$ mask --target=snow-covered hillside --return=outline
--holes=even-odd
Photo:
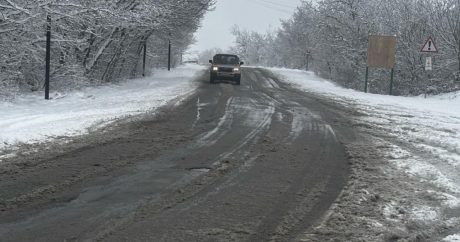
[[[51,94],[53,100],[45,101],[42,93],[19,96],[14,101],[0,103],[0,161],[4,155],[12,155],[2,153],[2,149],[13,146],[18,143],[32,143],[41,142],[57,136],[70,136],[84,134],[91,128],[108,125],[113,121],[120,118],[139,114],[158,108],[174,98],[194,92],[198,84],[192,80],[206,67],[196,65],[186,65],[174,69],[170,72],[163,70],[156,70],[154,75],[150,77],[123,82],[116,85],[109,85],[96,88],[89,88],[64,94],[60,93]]]
[[[460,227],[455,229],[460,223],[460,92],[430,97],[399,97],[369,94],[339,87],[328,81],[317,77],[313,73],[303,71],[273,68],[272,71],[294,86],[308,92],[318,93],[344,105],[355,108],[357,113],[354,118],[355,126],[363,130],[370,135],[384,158],[384,162],[381,167],[383,174],[381,184],[389,183],[385,186],[395,190],[377,196],[383,196],[384,205],[374,207],[383,214],[384,218],[374,221],[381,225],[385,222],[392,223],[404,233],[411,233],[408,224],[416,224],[421,228],[429,228],[425,233],[442,234],[443,228],[447,231],[455,231],[446,234],[442,241],[460,241]],[[376,184],[364,184],[364,197],[379,190]],[[408,177],[404,184],[409,188],[397,187],[397,183],[390,184],[395,177]],[[388,230],[391,226],[384,225]]]

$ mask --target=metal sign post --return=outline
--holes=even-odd
[[[424,68],[427,73],[427,76],[430,81],[432,79],[432,75],[431,71],[433,71],[433,60],[431,54],[435,54],[438,53],[438,49],[436,45],[431,36],[429,36],[425,43],[420,51],[422,54],[425,53],[430,55],[426,56],[425,63],[425,68]],[[428,93],[425,93],[425,99],[427,94]]]
[[[391,96],[393,91],[394,71],[395,60],[396,48],[396,36],[388,36],[370,35],[369,38],[368,53],[364,91],[367,93],[368,91],[368,85],[369,67],[391,69],[390,92]]]
[[[311,53],[310,51],[307,51],[305,55],[307,56],[305,56],[306,58],[306,71],[309,71],[309,61]]]
[[[394,68],[392,68],[391,71],[390,87],[390,93],[388,94],[393,95],[393,90],[394,74]]]
[[[364,90],[366,94],[368,91],[368,80],[369,72],[369,68],[370,67],[366,66],[365,82],[365,85]]]
[[[438,49],[436,46],[436,45],[431,36],[428,38],[420,51],[422,53],[427,53],[429,54],[438,53]],[[425,65],[425,71],[432,71],[433,69],[433,61],[431,56],[427,56],[426,58]]]

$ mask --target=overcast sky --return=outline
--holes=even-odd
[[[230,32],[233,25],[238,25],[242,29],[252,30],[263,33],[270,29],[275,29],[280,27],[280,19],[288,19],[293,13],[296,7],[300,4],[300,0],[285,0],[281,1],[277,0],[217,0],[214,11],[208,12],[203,21],[202,26],[196,34],[197,43],[191,47],[190,51],[200,51],[212,48],[220,48],[224,50],[233,45],[234,39]]]

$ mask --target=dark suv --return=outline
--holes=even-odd
[[[240,85],[241,75],[241,67],[244,63],[240,61],[239,57],[235,55],[223,54],[218,54],[213,57],[213,60],[208,61],[212,64],[211,68],[210,79],[210,83],[214,83],[217,80],[230,80],[235,81],[237,85]]]

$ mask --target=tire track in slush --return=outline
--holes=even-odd
[[[202,90],[183,104],[169,111],[179,110],[163,121],[174,123],[167,128],[176,129],[182,125],[191,137],[186,142],[169,147],[160,155],[136,163],[125,173],[108,178],[102,184],[85,187],[76,198],[48,209],[37,209],[39,212],[14,223],[0,224],[0,240],[14,241],[27,240],[60,241],[73,240],[78,241],[95,240],[118,241],[125,239],[140,241],[215,241],[259,239],[268,240],[282,240],[293,236],[309,224],[308,219],[315,219],[334,199],[344,176],[341,150],[336,149],[338,145],[335,131],[310,109],[310,104],[276,79],[257,69],[246,70],[241,86],[235,86],[224,83],[212,85],[206,82],[202,84]],[[148,121],[149,129],[158,129],[158,123]],[[125,144],[135,149],[130,140]],[[323,196],[324,189],[331,192]],[[171,134],[165,131],[165,137]]]
[[[240,116],[242,114],[248,115],[247,120],[251,120],[253,121],[244,123],[252,128],[252,131],[245,136],[236,144],[232,148],[215,158],[212,164],[215,168],[221,166],[224,161],[231,158],[240,159],[242,157],[245,159],[237,170],[228,175],[224,181],[198,197],[195,197],[189,200],[187,206],[183,205],[180,209],[182,211],[190,210],[206,201],[212,196],[216,195],[223,189],[232,185],[234,180],[243,172],[249,170],[253,165],[258,156],[256,153],[249,157],[250,151],[241,149],[247,147],[249,143],[257,141],[258,136],[269,128],[275,113],[275,106],[272,102],[268,102],[268,105],[260,105],[255,99],[238,98],[234,98],[228,102],[227,110],[231,113],[236,110],[242,111],[246,112],[239,112]],[[232,116],[227,114],[227,111],[222,118],[226,119]],[[212,140],[211,143],[215,143],[219,140]],[[215,131],[211,131],[208,133],[215,133]],[[226,134],[217,137],[220,138]]]

